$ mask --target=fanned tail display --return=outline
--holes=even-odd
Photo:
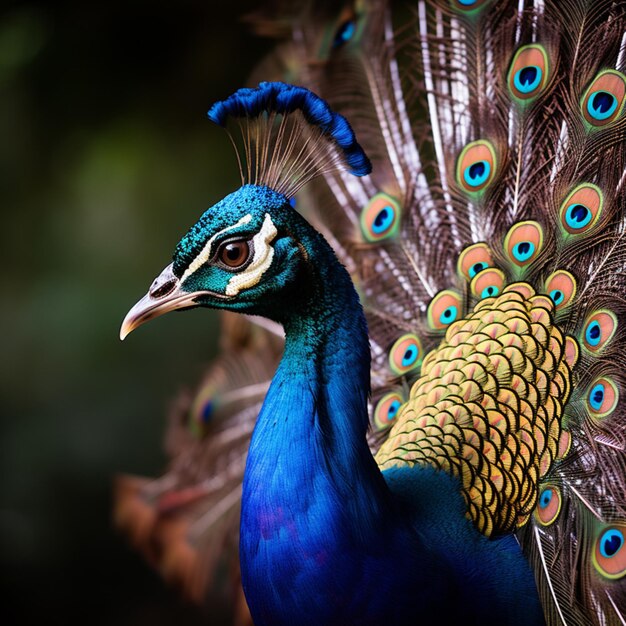
[[[626,411],[622,402],[626,387],[626,2],[589,0],[446,0],[403,3],[357,0],[337,6],[324,3],[259,21],[261,31],[288,38],[257,71],[254,78],[287,80],[311,89],[347,120],[360,143],[323,143],[318,136],[337,133],[335,117],[322,123],[306,107],[295,114],[280,104],[254,122],[266,144],[246,143],[242,174],[245,183],[261,184],[285,194],[322,232],[353,279],[365,309],[372,355],[369,445],[383,473],[426,467],[458,479],[467,520],[491,542],[515,533],[533,570],[546,623],[558,625],[626,625]],[[268,321],[236,345],[225,346],[187,412],[199,439],[176,423],[171,430],[172,467],[163,478],[138,488],[151,515],[149,523],[120,498],[118,519],[142,542],[166,517],[186,525],[179,536],[191,539],[199,565],[184,566],[189,586],[200,599],[223,548],[237,533],[241,481],[249,438],[283,344]],[[297,148],[282,140],[304,121],[315,127],[301,132],[308,156],[290,169],[282,165]],[[210,109],[214,122],[233,115],[231,100]],[[217,388],[223,400],[207,427],[207,409]],[[371,162],[372,173],[366,177],[359,144]]]

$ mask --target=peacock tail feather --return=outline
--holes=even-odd
[[[372,175],[358,178],[329,166],[305,188],[302,174],[270,181],[290,196],[297,191],[297,203],[324,234],[355,281],[367,315],[372,356],[371,447],[382,470],[426,465],[459,478],[468,519],[488,538],[515,532],[533,568],[548,624],[626,624],[626,414],[619,397],[625,390],[626,266],[626,2],[582,0],[420,0],[408,7],[380,0],[357,0],[340,5],[324,3],[258,17],[259,31],[287,38],[254,74],[264,79],[285,79],[311,88],[348,119],[372,165]],[[155,488],[158,494],[221,481],[196,510],[198,518],[231,499],[234,511],[248,440],[264,392],[244,394],[270,378],[281,346],[270,328],[256,330],[257,343],[236,354],[237,368],[252,358],[248,371],[235,373],[218,360],[227,394],[242,389],[245,406],[224,406],[223,431],[203,430],[199,439],[178,436],[171,472]],[[197,393],[194,407],[214,392],[213,374]],[[223,467],[215,453],[229,450]],[[327,146],[329,164],[340,157]],[[264,133],[276,120],[263,118]],[[233,528],[224,524],[223,537]]]

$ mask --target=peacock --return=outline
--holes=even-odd
[[[626,3],[622,0],[417,0],[408,5],[380,0],[356,0],[301,7],[279,6],[257,20],[259,30],[285,39],[255,73],[259,86],[241,89],[209,108],[208,119],[227,129],[241,172],[242,186],[210,207],[177,244],[172,260],[122,322],[122,338],[142,323],[172,310],[207,306],[225,311],[222,351],[197,391],[175,407],[170,433],[171,468],[158,481],[121,480],[116,519],[162,570],[198,600],[217,579],[239,589],[240,623],[244,623],[246,602],[255,625],[509,624],[626,625],[626,416],[620,397],[626,388]]]

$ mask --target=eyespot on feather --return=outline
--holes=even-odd
[[[318,61],[327,61],[329,56],[332,51],[337,50],[358,39],[362,30],[359,18],[359,15],[353,6],[347,6],[341,12],[335,21],[326,28],[318,50]]]
[[[599,128],[608,125],[619,117],[623,111],[626,93],[626,77],[616,70],[608,69],[599,73],[598,75],[587,89],[581,101],[581,108],[584,119],[591,127]]]
[[[503,271],[493,268],[484,271],[474,277],[470,284],[470,288],[473,295],[481,299],[498,296],[502,292],[505,284],[505,277]]]
[[[384,395],[377,404],[374,411],[374,422],[378,429],[381,430],[388,428],[397,416],[398,412],[404,401],[404,400],[400,394],[396,392],[391,392]]]
[[[343,45],[352,39],[356,30],[356,26],[354,20],[345,20],[339,27],[336,34],[333,46],[335,49]]]
[[[418,367],[422,360],[423,352],[422,346],[418,337],[412,333],[408,333],[398,338],[394,343],[389,352],[389,366],[394,373],[401,376]]]
[[[553,302],[557,311],[566,307],[576,295],[576,281],[572,274],[564,270],[558,270],[549,276],[546,281],[544,290]]]
[[[466,279],[470,281],[480,272],[488,268],[493,266],[493,262],[490,249],[486,244],[481,242],[467,247],[461,253],[457,262],[457,272]]]
[[[543,526],[549,526],[556,520],[560,513],[562,504],[562,500],[560,492],[556,486],[550,485],[546,485],[541,490],[539,494],[538,501],[534,514],[536,520]]]
[[[590,183],[585,183],[578,186],[570,193],[562,204],[560,210],[560,219],[562,228],[570,235],[576,235],[588,232],[596,225],[601,215],[603,203],[603,194],[599,187]]]
[[[401,213],[400,205],[397,200],[384,193],[379,193],[372,197],[361,213],[360,220],[361,228],[364,238],[370,242],[377,242],[391,237],[395,235],[399,228]]]
[[[549,66],[547,53],[543,46],[536,44],[531,44],[522,47],[517,51],[511,63],[507,79],[509,89],[513,98],[522,103],[528,103],[538,96],[545,89],[549,76]]]
[[[597,352],[606,346],[615,333],[617,326],[617,318],[613,312],[606,310],[601,310],[593,313],[587,320],[583,328],[581,340],[584,347],[591,352]]]
[[[492,181],[495,175],[497,165],[496,160],[496,153],[491,143],[484,140],[478,140],[466,145],[460,154],[457,160],[456,173],[456,178],[458,186],[469,194],[477,194],[483,191]]]
[[[439,330],[443,329],[460,317],[462,309],[461,297],[458,293],[451,290],[445,290],[440,292],[436,295],[428,306],[427,315],[429,326],[435,330]]]
[[[217,390],[212,384],[203,388],[201,392],[195,398],[189,412],[188,426],[192,434],[199,439],[203,438],[206,434],[207,429],[212,421],[218,406]]]
[[[543,245],[543,229],[537,222],[531,221],[520,222],[511,227],[505,238],[504,245],[505,252],[513,264],[519,267],[525,267],[534,261],[541,250]]]
[[[596,539],[592,555],[592,560],[596,569],[603,577],[611,579],[618,579],[626,575],[626,525],[620,525],[616,524],[603,528]]]
[[[619,392],[615,383],[606,377],[596,379],[591,385],[587,397],[587,403],[590,413],[595,417],[601,418],[605,417],[614,411],[617,405],[619,397]]]

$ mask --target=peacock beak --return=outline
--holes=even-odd
[[[124,319],[120,331],[120,339],[124,340],[127,335],[137,327],[150,320],[170,311],[197,306],[195,299],[207,292],[185,292],[180,289],[180,281],[174,274],[170,263],[153,282],[147,294],[133,306]]]

